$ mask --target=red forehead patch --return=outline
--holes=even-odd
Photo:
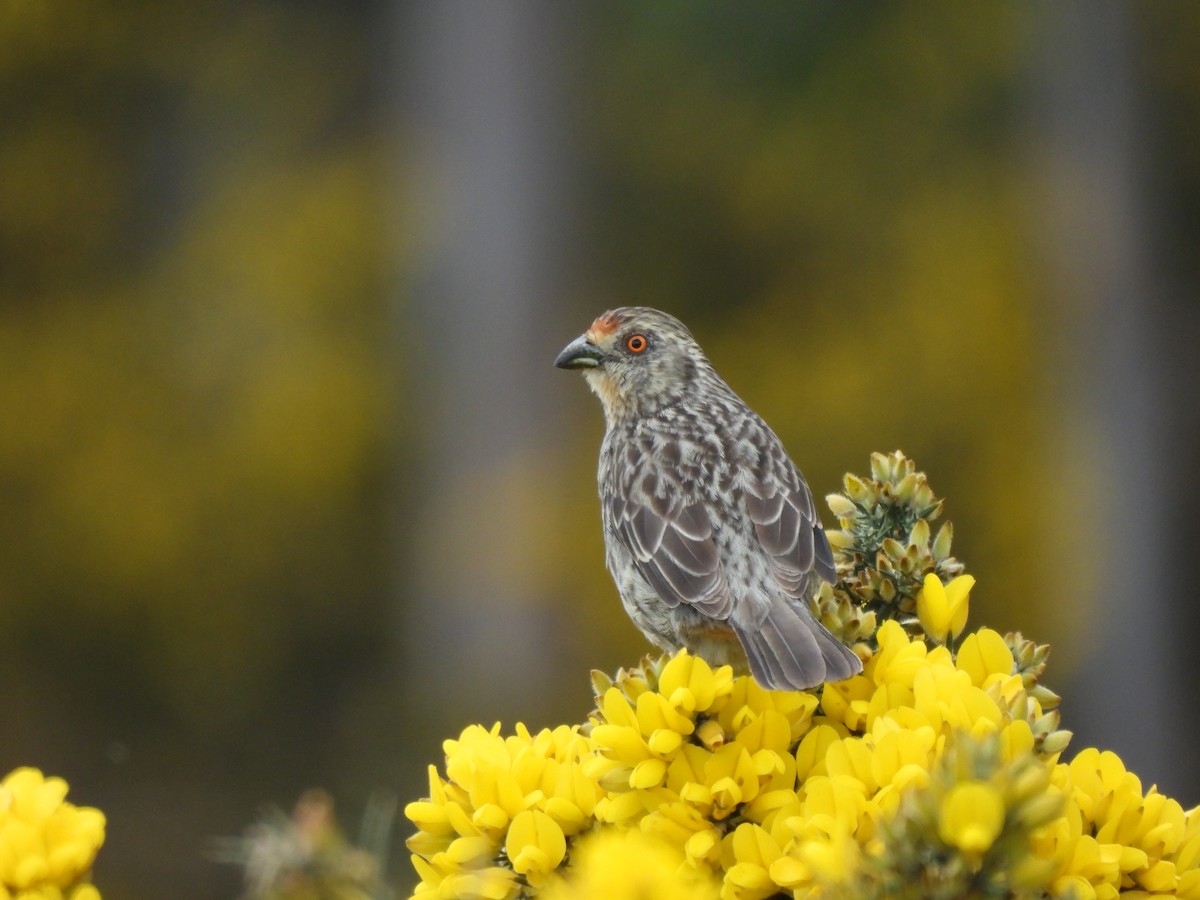
[[[600,339],[612,335],[619,327],[620,321],[617,315],[613,312],[606,312],[594,320],[588,331],[588,335],[594,339]]]

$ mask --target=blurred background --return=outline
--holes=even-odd
[[[105,810],[110,832],[94,877],[107,898],[237,896],[240,874],[209,859],[210,842],[318,785],[331,791],[351,827],[373,790],[415,800],[444,740],[472,722],[574,723],[590,709],[589,669],[633,664],[648,648],[623,615],[604,567],[594,477],[602,414],[580,378],[552,368],[554,354],[608,306],[654,304],[687,321],[725,378],[772,424],[821,497],[878,451],[902,449],[926,471],[956,526],[955,552],[978,578],[971,620],[1054,644],[1047,684],[1061,692],[1075,749],[1099,744],[1188,807],[1199,802],[1195,650],[1200,614],[1189,562],[1200,539],[1200,374],[1194,360],[1200,329],[1200,7],[1193,3],[685,3],[419,2],[0,2],[0,766],[35,765],[69,780],[72,800]],[[398,823],[392,880],[411,884]]]

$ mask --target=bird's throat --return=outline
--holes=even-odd
[[[583,373],[591,389],[601,401],[606,420],[610,424],[623,418],[631,411],[629,401],[620,390],[611,376],[603,367],[587,370]]]

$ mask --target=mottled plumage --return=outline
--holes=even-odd
[[[607,428],[600,453],[599,482],[607,563],[629,616],[654,644],[671,651],[686,647],[710,662],[748,668],[759,683],[771,689],[801,689],[847,677],[861,670],[861,660],[815,620],[807,603],[822,579],[834,580],[832,552],[820,524],[809,489],[772,430],[719,377],[685,326],[673,317],[651,308],[631,307],[606,312],[561,352],[555,365],[582,370],[603,405]]]

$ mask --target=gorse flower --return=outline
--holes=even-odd
[[[957,638],[965,627],[969,608],[969,593],[976,581],[971,575],[960,575],[944,586],[935,573],[925,575],[923,588],[918,594],[916,603],[919,621],[926,634],[936,642],[944,644],[951,638]]]
[[[1185,812],[1179,803],[1158,793],[1154,787],[1144,794],[1138,777],[1128,772],[1116,754],[1086,748],[1068,765],[1059,765],[1053,773],[1052,787],[1068,798],[1067,813],[1042,834],[1046,852],[1060,862],[1054,887],[1063,897],[1071,891],[1081,897],[1111,898],[1129,886],[1148,893],[1200,898],[1200,807]]]
[[[862,673],[810,692],[775,692],[684,651],[608,676],[592,673],[597,706],[584,723],[532,734],[518,724],[515,736],[473,725],[446,745],[445,777],[430,769],[430,797],[405,809],[419,831],[408,841],[420,881],[414,897],[514,899],[519,897],[656,898],[719,896],[723,900],[761,900],[775,896],[929,898],[1012,897],[1109,898],[1124,892],[1200,898],[1200,814],[1143,787],[1114,754],[1085,749],[1069,763],[1058,761],[1070,735],[1058,728],[1057,695],[1040,685],[1047,648],[984,628],[965,633],[967,595],[974,583],[948,555],[948,537],[929,542],[927,520],[941,507],[911,464],[896,454],[877,464],[885,489],[862,494],[883,509],[845,498],[878,545],[872,570],[894,576],[913,603],[879,603],[877,588],[843,581],[836,604],[856,609],[843,622],[883,621],[875,631],[857,637],[865,663]],[[839,551],[839,572],[850,572],[863,543],[857,537]],[[897,523],[916,536],[909,544],[879,538]],[[921,572],[888,554],[930,565]]]
[[[572,865],[548,884],[541,895],[548,900],[613,900],[620,897],[629,900],[718,900],[719,888],[715,880],[686,865],[677,845],[638,829],[604,829],[582,836],[574,848]]]
[[[591,747],[578,728],[561,727],[532,734],[520,724],[515,735],[503,737],[498,724],[489,730],[476,725],[465,729],[457,740],[445,741],[447,779],[430,766],[430,799],[408,805],[404,812],[421,830],[408,841],[421,882],[417,895],[434,890],[434,896],[487,898],[493,900],[517,896],[519,889],[543,885],[566,857],[566,838],[590,827],[597,802],[604,796],[604,790],[583,772],[582,759],[592,756]]]
[[[946,844],[957,847],[969,855],[979,855],[990,849],[1003,828],[1006,812],[1002,794],[996,787],[985,782],[972,780],[959,783],[953,786],[940,805],[938,830],[939,836]]]
[[[45,778],[39,770],[25,767],[14,770],[0,782],[0,898],[18,897],[22,900],[62,900],[99,900],[99,891],[86,880],[105,835],[105,817],[98,809],[75,806],[65,801],[67,783],[58,777]]]

